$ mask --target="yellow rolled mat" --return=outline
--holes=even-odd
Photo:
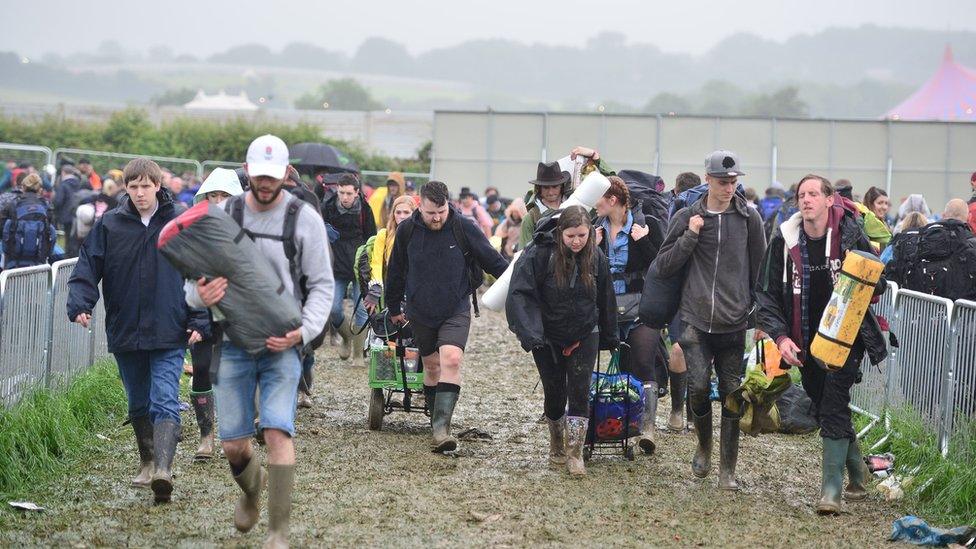
[[[861,324],[870,304],[874,291],[885,265],[875,256],[867,252],[852,250],[846,256],[830,299],[819,324],[817,333],[811,343],[811,354],[832,370],[841,369],[846,362],[852,346],[859,332]]]

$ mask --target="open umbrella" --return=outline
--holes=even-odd
[[[345,172],[354,173],[359,171],[358,165],[347,155],[332,145],[321,143],[308,142],[294,145],[289,147],[290,157],[290,162],[298,168],[307,168],[315,171],[326,170],[330,172]]]

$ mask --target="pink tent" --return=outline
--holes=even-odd
[[[944,54],[943,61],[936,74],[911,96],[899,105],[887,112],[885,118],[896,120],[976,121],[976,72],[953,61],[951,46],[947,46]]]

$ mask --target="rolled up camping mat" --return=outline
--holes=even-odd
[[[610,187],[610,182],[605,176],[595,171],[586,176],[570,197],[560,206],[560,210],[575,205],[582,206],[588,210],[592,209],[596,203]],[[510,282],[515,263],[521,252],[520,250],[515,256],[502,276],[482,295],[481,302],[486,308],[497,312],[504,309]]]
[[[811,344],[811,354],[818,359],[830,370],[837,370],[842,368],[846,362],[853,344],[859,332],[864,317],[869,307],[876,286],[884,268],[884,264],[874,255],[864,251],[852,250],[847,254],[827,306],[824,311],[816,334]]]
[[[498,312],[504,309],[510,283],[515,263],[523,252],[520,250],[514,256],[508,267],[505,271],[491,287],[482,295],[481,300],[482,305],[491,310]]]

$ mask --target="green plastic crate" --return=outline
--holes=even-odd
[[[369,368],[369,388],[385,388],[402,389],[404,384],[400,366],[400,360],[397,356],[394,348],[387,346],[372,346],[369,353],[370,357]],[[407,348],[407,357],[405,357],[406,375],[406,384],[408,389],[417,390],[423,389],[423,373],[418,371],[420,363],[419,354],[417,348]]]

